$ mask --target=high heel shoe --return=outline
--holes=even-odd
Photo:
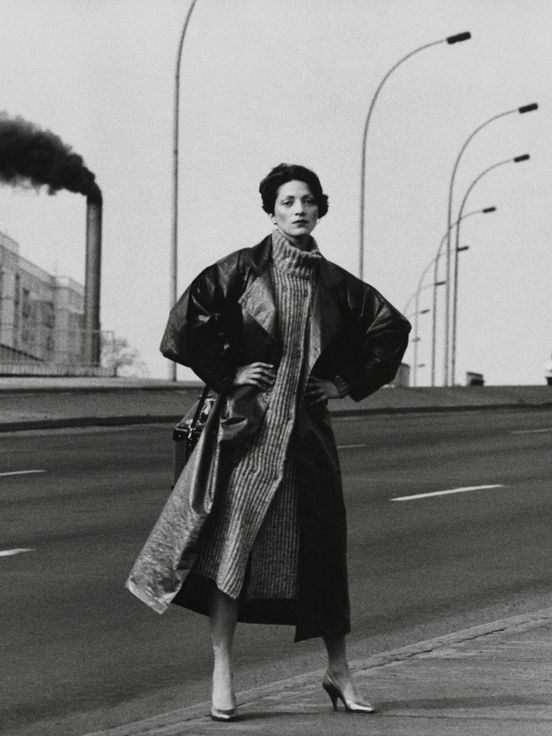
[[[227,709],[222,709],[218,708],[213,705],[213,687],[211,690],[211,702],[210,717],[213,721],[224,722],[229,722],[238,720],[238,714],[237,707],[235,703],[235,698],[236,697],[232,696],[232,700],[234,703],[234,707]]]
[[[376,708],[368,703],[357,702],[346,698],[343,692],[328,671],[326,672],[322,684],[323,689],[326,691],[332,702],[334,710],[337,711],[337,705],[338,699],[342,701],[346,712],[355,713],[372,714],[376,712]]]
[[[210,712],[210,717],[213,721],[222,722],[230,722],[238,720],[238,712],[236,707],[227,710],[219,709],[212,705]]]

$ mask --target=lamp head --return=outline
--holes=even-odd
[[[518,112],[521,114],[536,110],[538,109],[538,104],[536,103],[530,103],[532,104],[525,105],[518,108]]]
[[[524,154],[522,155],[521,155],[514,157],[513,161],[517,163],[531,159],[529,154]]]
[[[471,32],[463,32],[458,34],[453,35],[446,38],[447,43],[451,45],[457,43],[466,41],[471,38]]]

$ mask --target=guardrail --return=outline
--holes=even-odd
[[[109,331],[90,331],[79,329],[64,329],[52,327],[47,324],[34,324],[27,322],[20,325],[0,325],[0,375],[53,376],[113,376],[113,370],[102,365],[102,361],[93,361],[90,357],[90,345],[99,344],[103,346],[109,346],[113,340],[113,333]]]

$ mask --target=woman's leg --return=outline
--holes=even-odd
[[[232,681],[232,664],[231,659],[233,638],[236,626],[238,609],[238,600],[233,599],[220,591],[214,584],[210,596],[209,619],[214,658],[212,703],[214,707],[223,710],[229,710],[235,708],[235,699]]]
[[[328,659],[328,670],[333,677],[343,689],[347,691],[345,694],[349,695],[350,691],[356,695],[347,657],[345,635],[332,637],[324,636],[324,643],[326,647]]]
[[[346,644],[345,635],[332,637],[324,636],[324,642],[326,647],[328,658],[328,672],[343,694],[346,700],[353,704],[370,706],[359,697],[349,667],[346,650]]]

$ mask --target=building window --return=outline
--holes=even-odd
[[[20,289],[20,275],[15,273],[15,279],[14,302],[14,318],[13,320],[14,324],[14,328],[16,331],[17,336],[17,329],[19,325],[19,317]]]
[[[22,317],[27,320],[31,315],[31,307],[30,290],[26,288],[22,288],[22,303],[21,307],[22,313]]]
[[[43,324],[49,328],[53,328],[55,324],[55,307],[53,302],[43,302]]]

